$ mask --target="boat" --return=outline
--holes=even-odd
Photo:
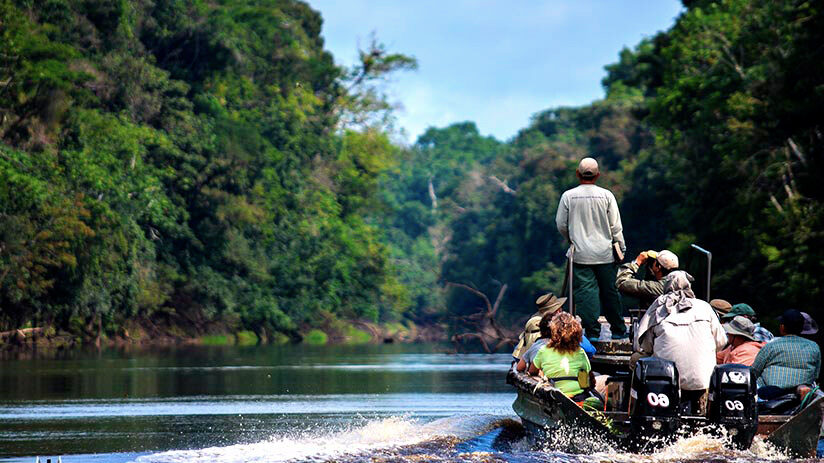
[[[757,401],[755,380],[749,367],[736,364],[716,365],[709,389],[705,416],[699,416],[682,406],[677,369],[673,362],[655,357],[639,359],[633,372],[629,367],[633,346],[628,340],[594,342],[597,352],[590,361],[592,370],[608,376],[607,399],[603,410],[585,410],[550,383],[511,368],[507,376],[507,383],[515,387],[517,395],[513,408],[531,437],[560,450],[568,450],[579,453],[596,450],[602,444],[631,451],[649,451],[686,434],[702,432],[727,436],[731,444],[739,448],[749,448],[756,436],[794,457],[814,457],[824,416],[824,393],[816,389],[799,401],[793,393],[767,403]],[[712,253],[695,244],[690,245],[707,264],[699,271],[706,276],[706,286],[699,291],[705,300],[710,300]],[[564,292],[568,292],[568,304],[574,316],[571,257],[567,266]],[[641,312],[636,310],[635,317],[623,319],[632,334]],[[598,322],[603,325],[606,321],[601,317]]]
[[[608,409],[594,412],[587,412],[558,389],[536,377],[519,372],[512,368],[507,375],[507,383],[515,387],[518,396],[512,406],[532,438],[559,450],[584,451],[598,449],[591,446],[607,444],[611,447],[637,452],[650,451],[672,440],[673,436],[683,435],[704,430],[711,433],[726,433],[739,448],[748,448],[755,435],[794,457],[814,457],[824,412],[824,396],[818,395],[806,406],[794,415],[757,415],[755,406],[747,418],[748,411],[743,410],[739,417],[718,417],[714,420],[707,417],[680,414],[668,417],[651,413],[632,414],[627,410]],[[726,400],[732,405],[736,401]],[[732,406],[733,411],[740,407]]]

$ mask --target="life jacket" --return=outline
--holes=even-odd
[[[554,388],[556,381],[577,381],[582,392],[570,397],[574,402],[580,406],[582,406],[585,400],[592,397],[596,398],[601,401],[602,405],[606,403],[604,399],[595,389],[590,380],[590,373],[583,369],[580,369],[577,376],[567,376],[546,378]]]
[[[581,368],[576,376],[567,376],[547,378],[554,388],[556,381],[577,381],[580,388],[585,390],[592,387],[590,380],[589,372]]]

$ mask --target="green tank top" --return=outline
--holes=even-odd
[[[583,349],[579,348],[576,352],[569,354],[561,353],[555,349],[546,346],[540,349],[533,361],[533,364],[542,371],[548,379],[559,377],[577,377],[579,371],[582,370],[589,372],[591,368],[589,361]],[[583,392],[583,391],[577,380],[563,380],[554,382],[556,387],[570,397]]]

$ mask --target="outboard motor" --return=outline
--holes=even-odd
[[[631,384],[630,397],[630,422],[633,435],[639,437],[646,437],[650,436],[660,438],[672,437],[680,425],[680,418],[678,412],[680,401],[679,375],[674,362],[655,357],[640,358],[636,365]]]
[[[726,429],[734,444],[741,449],[749,448],[757,429],[758,423],[758,413],[756,405],[756,382],[749,367],[741,364],[724,364],[715,367],[710,383],[708,407],[708,421]]]

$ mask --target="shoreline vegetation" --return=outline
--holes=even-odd
[[[448,341],[447,328],[442,325],[420,326],[412,322],[379,324],[363,321],[352,322],[333,320],[314,328],[308,328],[296,339],[281,334],[269,340],[252,331],[234,328],[224,323],[214,323],[205,328],[206,332],[199,334],[188,333],[181,327],[169,326],[161,328],[150,323],[133,323],[123,326],[117,334],[98,336],[92,332],[74,333],[49,327],[30,327],[0,332],[0,352],[13,354],[35,351],[60,351],[92,347],[103,348],[121,348],[126,347],[147,348],[185,345],[228,346],[279,345],[287,344],[328,345],[389,344],[394,343],[442,343]]]
[[[582,106],[547,108],[507,141],[483,135],[471,120],[428,129],[411,145],[402,142],[387,89],[393,74],[417,69],[415,58],[390,51],[372,36],[352,67],[340,67],[324,44],[321,15],[298,0],[171,0],[159,2],[43,0],[0,0],[0,331],[14,342],[43,342],[66,349],[91,344],[186,342],[214,343],[347,342],[417,339],[456,339],[494,352],[487,338],[508,338],[534,310],[535,299],[548,291],[562,292],[567,245],[556,230],[555,216],[560,194],[577,184],[574,168],[585,155],[598,159],[602,174],[598,184],[611,190],[619,203],[629,259],[647,249],[671,249],[691,272],[690,242],[713,252],[712,296],[750,304],[767,327],[788,307],[819,315],[824,294],[824,11],[821,1],[688,0],[672,26],[620,51],[615,63],[605,66],[603,98]]]

